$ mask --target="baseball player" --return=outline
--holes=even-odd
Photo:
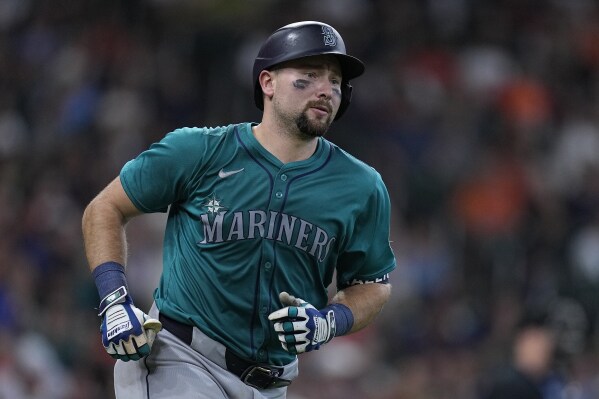
[[[298,373],[298,354],[315,350],[333,339],[362,329],[374,319],[390,296],[389,273],[397,266],[389,244],[390,200],[379,173],[323,138],[331,123],[343,115],[350,103],[352,91],[351,80],[364,72],[363,62],[347,54],[344,43],[336,29],[321,22],[305,21],[281,27],[266,40],[254,62],[253,77],[256,104],[263,112],[261,123],[241,123],[211,128],[183,128],[173,131],[123,167],[119,176],[94,198],[84,212],[83,229],[86,253],[100,297],[101,337],[108,354],[117,359],[114,374],[116,397],[129,399],[142,398],[285,398],[288,386]],[[142,213],[169,212],[164,239],[163,271],[154,296],[154,304],[147,314],[135,306],[125,278],[126,248],[125,226],[128,220]],[[327,288],[335,277],[338,293],[329,301]]]

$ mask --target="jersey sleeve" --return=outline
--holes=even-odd
[[[390,199],[386,188],[379,174],[376,173],[375,187],[368,198],[364,207],[364,211],[357,218],[352,235],[343,253],[339,256],[337,268],[337,288],[342,289],[352,285],[371,282],[387,283],[389,274],[396,266],[396,260],[390,245]]]
[[[201,159],[201,145],[198,141],[197,129],[182,128],[168,134],[160,141],[151,145],[150,148],[125,164],[120,173],[121,182],[125,191],[138,210],[148,213],[153,212],[166,212],[169,205],[185,197],[187,190],[187,185],[191,178],[197,171],[197,167]]]

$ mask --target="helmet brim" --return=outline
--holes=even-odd
[[[355,78],[361,76],[365,71],[365,66],[362,61],[357,58],[350,55],[342,54],[338,54],[332,53],[337,56],[339,62],[342,70],[342,78],[344,82],[348,82]]]

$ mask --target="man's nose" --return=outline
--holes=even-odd
[[[332,98],[334,87],[332,83],[327,80],[323,80],[319,82],[318,83],[318,97],[328,98]]]

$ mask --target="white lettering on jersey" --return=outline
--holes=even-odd
[[[332,245],[336,242],[336,238],[331,236],[323,229],[307,221],[291,215],[274,211],[267,212],[259,210],[233,212],[229,224],[225,225],[225,219],[226,211],[222,211],[213,216],[210,211],[199,216],[203,227],[203,239],[197,244],[204,245],[240,240],[262,238],[283,243],[307,253],[316,258],[318,262],[324,261],[330,251]]]
[[[223,242],[223,236],[222,232],[223,228],[223,220],[225,212],[221,212],[215,216],[212,225],[210,222],[207,214],[202,214],[200,217],[203,223],[204,240],[200,242],[200,244],[213,243],[218,243]]]

